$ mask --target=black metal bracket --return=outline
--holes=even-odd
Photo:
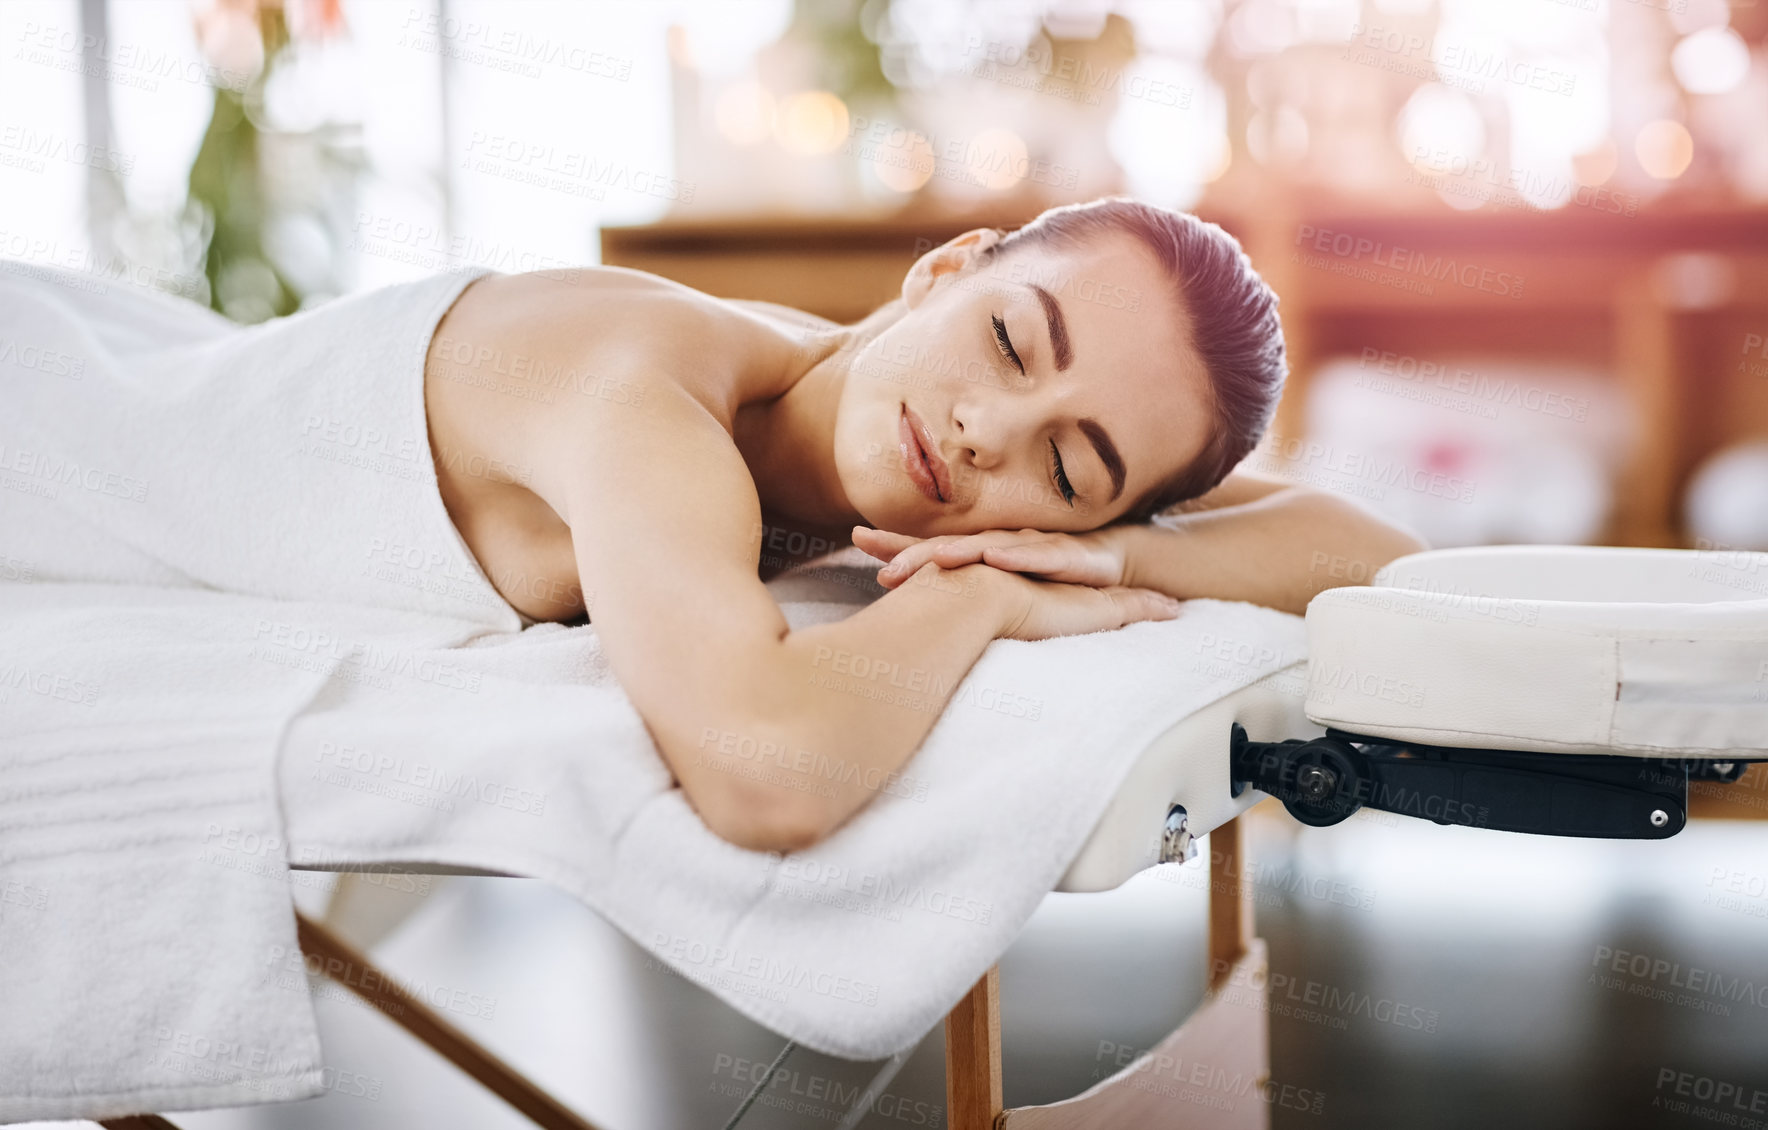
[[[1564,754],[1435,746],[1328,729],[1324,737],[1268,742],[1250,742],[1242,725],[1232,723],[1230,753],[1234,796],[1251,787],[1278,798],[1297,821],[1314,826],[1333,826],[1365,807],[1456,825],[1544,835],[1662,840],[1678,833],[1687,821],[1687,787],[1689,780],[1735,781],[1752,761],[1669,760],[1613,755]]]

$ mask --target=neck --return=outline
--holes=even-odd
[[[839,480],[834,452],[836,419],[852,361],[866,341],[899,316],[900,302],[888,304],[860,322],[805,337],[782,384],[784,392],[740,406],[734,419],[734,438],[754,480],[764,514],[836,535],[845,543],[852,525],[864,521],[846,497]]]

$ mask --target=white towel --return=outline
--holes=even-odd
[[[870,804],[820,846],[786,858],[739,850],[709,833],[674,787],[636,712],[609,674],[592,627],[538,626],[448,653],[456,689],[440,680],[378,688],[358,682],[329,685],[290,729],[279,769],[287,832],[296,865],[406,864],[484,869],[541,878],[580,898],[665,962],[753,1019],[815,1050],[856,1059],[881,1058],[915,1044],[999,957],[1078,853],[1137,757],[1160,733],[1240,686],[1301,661],[1306,649],[1302,618],[1245,603],[1196,600],[1177,619],[1040,642],[995,641],[963,680],[919,752]],[[834,567],[826,560],[769,584],[794,628],[841,618],[864,605],[876,564]],[[800,752],[728,747],[711,738],[705,755],[758,772]],[[852,682],[889,693],[890,675]],[[817,750],[827,767],[838,770],[840,750]],[[842,561],[870,560],[849,549]]]
[[[423,411],[422,361],[440,313],[476,274],[447,275],[356,296],[248,330],[190,302],[61,270],[0,262],[0,713],[0,1118],[86,1117],[302,1097],[321,1086],[317,1036],[305,986],[269,972],[270,956],[294,943],[273,766],[285,725],[320,686],[409,646],[451,647],[486,631],[517,631],[522,620],[484,579],[448,518],[437,488]]]
[[[122,294],[98,302],[0,275],[0,828],[0,1119],[91,1117],[307,1097],[323,1086],[310,1002],[294,949],[284,861],[333,867],[399,862],[535,875],[580,897],[668,963],[760,1022],[821,1051],[866,1059],[913,1044],[1001,953],[1074,856],[1138,753],[1162,730],[1242,684],[1298,660],[1304,640],[1300,618],[1242,604],[1193,601],[1179,620],[1038,643],[996,641],[972,670],[905,773],[825,845],[786,859],[738,850],[708,833],[684,801],[600,652],[593,627],[527,629],[484,578],[441,508],[421,416],[421,356],[436,317],[466,280],[447,277],[351,298],[270,326],[238,331],[166,302],[166,320]],[[823,565],[771,583],[794,627],[841,617],[880,591],[858,570]],[[712,741],[704,752],[738,772],[764,772],[778,756],[840,759],[840,750],[766,751]],[[884,677],[833,669],[856,693],[913,695]],[[1225,641],[1256,658],[1238,677],[1208,660]],[[28,340],[39,368],[8,359],[6,341]]]

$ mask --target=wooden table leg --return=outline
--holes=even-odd
[[[1134,1062],[1080,1094],[1053,1104],[1007,1110],[1000,1119],[1001,1130],[1107,1130],[1182,1126],[1194,1130],[1269,1130],[1271,1104],[1269,1098],[1268,961],[1264,943],[1253,936],[1251,884],[1247,882],[1246,845],[1242,825],[1235,819],[1209,833],[1208,991],[1202,1004],[1179,1027]]]
[[[1210,988],[1217,988],[1245,953],[1254,934],[1253,907],[1250,884],[1246,883],[1246,847],[1241,823],[1237,817],[1210,832],[1208,948]]]
[[[945,1018],[947,1102],[947,1125],[950,1130],[991,1130],[1003,1109],[1003,1097],[999,1009],[998,965],[991,968]]]

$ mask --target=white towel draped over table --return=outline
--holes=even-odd
[[[761,1023],[822,1052],[877,1058],[913,1045],[1001,954],[1078,851],[1138,755],[1159,732],[1240,686],[1303,659],[1301,618],[1243,604],[1194,600],[1178,620],[1036,643],[997,640],[970,671],[916,757],[826,843],[786,859],[740,850],[709,834],[686,803],[602,655],[594,628],[522,624],[472,560],[439,499],[422,413],[421,362],[433,325],[470,276],[446,276],[344,299],[276,323],[239,330],[188,304],[61,275],[0,273],[0,1121],[250,1104],[319,1094],[322,1060],[292,927],[286,864],[471,868],[536,876],[585,901],[665,962]],[[842,617],[878,595],[862,554],[771,582],[794,628]],[[773,750],[710,734],[703,753],[739,773],[764,774],[784,760],[842,773],[841,750]],[[906,709],[927,708],[914,680],[845,663],[831,670],[854,694],[897,695]]]

